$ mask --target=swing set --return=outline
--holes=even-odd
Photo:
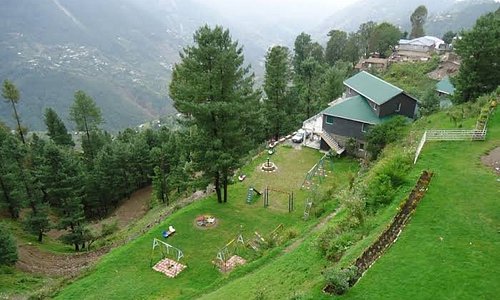
[[[275,192],[280,194],[284,194],[288,196],[288,212],[292,212],[294,209],[294,196],[293,192],[289,192],[283,191],[276,189],[271,188],[267,186],[263,194],[263,204],[266,209],[269,205],[270,195],[270,191]]]
[[[213,262],[214,265],[219,268],[220,272],[228,272],[235,268],[236,266],[245,264],[246,260],[241,257],[237,255],[239,251],[238,250],[241,244],[244,246],[244,239],[241,233],[230,241],[217,252],[216,258]]]
[[[171,245],[158,239],[154,238],[153,240],[150,264],[154,270],[164,274],[171,278],[176,277],[180,272],[186,268],[186,265],[184,265],[179,262],[182,257],[184,257],[182,250]],[[153,267],[153,259],[155,255],[155,249],[160,251],[161,259]],[[174,257],[172,259],[166,256]]]

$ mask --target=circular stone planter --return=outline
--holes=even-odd
[[[266,172],[273,172],[277,170],[277,166],[272,162],[266,162],[262,164],[261,169]]]
[[[203,229],[215,227],[217,224],[218,220],[212,215],[199,215],[194,221],[195,225],[199,228],[203,228]]]

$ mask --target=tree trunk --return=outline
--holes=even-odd
[[[92,146],[90,135],[88,126],[86,118],[84,116],[84,122],[86,134],[88,143],[89,143],[90,156],[92,159],[92,160],[94,159],[93,152],[93,144]]]
[[[16,212],[12,206],[11,201],[12,201],[6,186],[4,182],[0,176],[0,186],[2,189],[5,199],[9,204],[9,211],[13,219],[17,219],[19,218],[19,214]]]
[[[25,142],[24,135],[22,131],[22,129],[20,123],[19,116],[18,116],[14,101],[11,101],[15,116],[18,126],[18,128],[19,134],[21,138],[23,144],[27,144]]]
[[[227,202],[228,194],[228,184],[227,175],[224,175],[223,180],[223,189],[224,195],[223,195],[224,197],[223,202],[225,203]]]
[[[38,242],[41,243],[43,238],[43,232],[40,230],[38,234]]]
[[[216,172],[215,175],[215,188],[217,196],[217,199],[218,203],[222,203],[222,198],[220,186],[220,179],[219,172]]]

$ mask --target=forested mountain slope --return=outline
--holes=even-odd
[[[42,114],[45,107],[53,107],[66,121],[75,90],[82,89],[94,98],[103,111],[107,129],[117,130],[143,122],[174,111],[166,89],[172,66],[178,59],[181,48],[187,44],[196,28],[204,24],[224,23],[223,19],[196,1],[159,0],[90,1],[66,0],[4,0],[0,5],[0,80],[12,80],[21,91],[19,111],[25,125],[31,130],[43,130]],[[246,52],[256,53],[252,58],[262,57],[266,49],[249,40],[245,40]],[[0,111],[0,119],[10,125],[14,125],[9,106],[2,104]]]
[[[402,27],[402,31],[411,31],[410,17],[411,13],[415,10],[418,5],[425,5],[428,11],[428,17],[425,26],[426,33],[440,37],[448,30],[455,31],[471,28],[478,17],[488,12],[496,10],[500,4],[492,0],[470,0],[460,1],[452,0],[436,1],[424,0],[417,3],[410,0],[393,1],[379,0],[374,1],[368,0],[361,0],[336,12],[329,17],[320,25],[314,31],[315,35],[320,36],[324,36],[332,29],[339,29],[347,31],[353,31],[357,30],[360,24],[369,21],[381,22],[386,21]]]

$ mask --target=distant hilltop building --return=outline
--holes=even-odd
[[[425,61],[429,59],[433,53],[445,51],[448,49],[448,45],[442,40],[436,37],[430,36],[425,36],[410,40],[404,39],[400,40],[395,52],[394,58],[404,61],[411,61],[420,60]]]

